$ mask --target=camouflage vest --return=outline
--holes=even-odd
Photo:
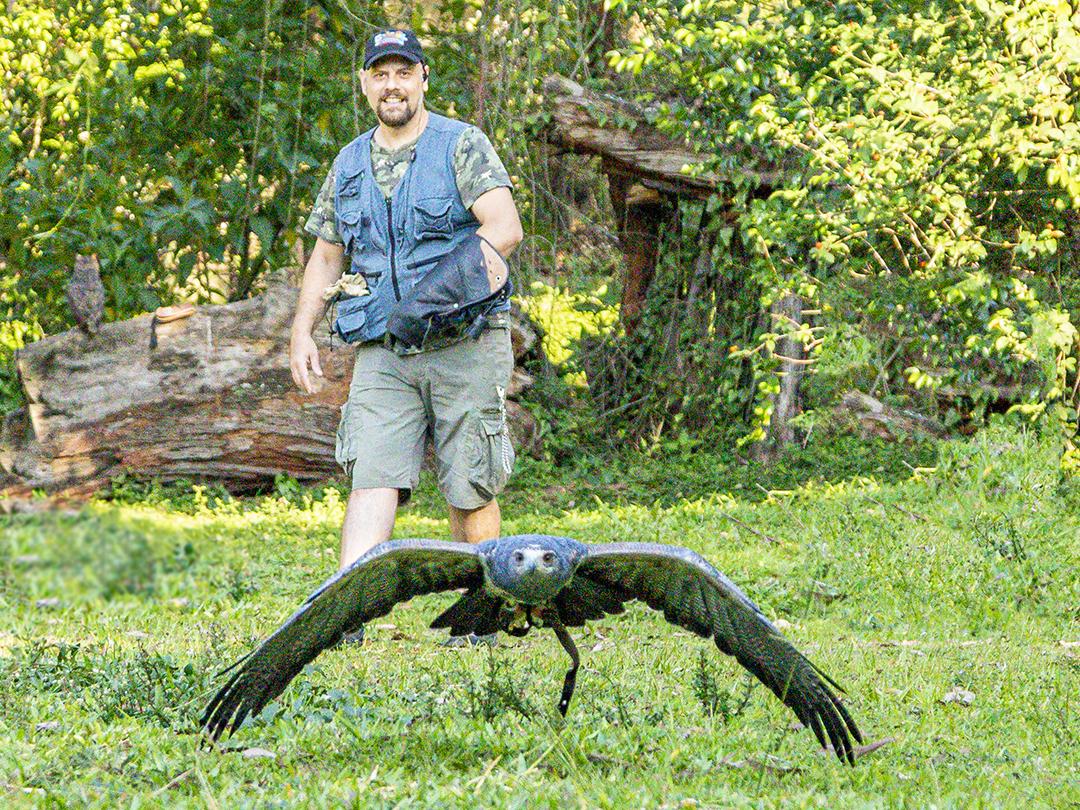
[[[428,122],[413,149],[411,163],[389,199],[385,197],[372,176],[371,142],[375,129],[367,131],[341,150],[337,160],[335,211],[337,227],[352,264],[349,272],[363,275],[371,294],[350,302],[350,330],[358,343],[382,338],[390,310],[439,259],[479,229],[479,222],[463,205],[457,189],[453,163],[456,144],[467,124],[429,112]]]

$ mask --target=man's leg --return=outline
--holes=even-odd
[[[449,505],[449,523],[454,540],[463,542],[476,543],[499,537],[501,528],[501,512],[496,500],[492,500],[487,504],[476,509],[467,510]]]
[[[466,341],[433,354],[430,371],[433,382],[430,391],[433,436],[440,488],[448,503],[451,532],[455,540],[476,543],[498,537],[501,532],[501,512],[495,497],[505,484],[513,463],[513,453],[505,423],[505,395],[513,368],[513,357],[508,329],[493,329],[486,332],[476,341]],[[495,634],[480,636],[452,637],[446,644],[451,646],[495,643]]]
[[[340,551],[339,568],[345,568],[376,545],[390,539],[394,525],[398,500],[398,490],[394,488],[376,488],[372,489],[356,489],[351,492],[347,506],[343,525]]]
[[[449,512],[449,521],[453,539],[460,542],[477,543],[499,537],[501,526],[501,513],[497,501],[493,499],[485,505],[474,509],[462,509],[448,504]],[[479,636],[472,634],[462,637],[453,637],[443,642],[443,646],[475,646],[481,644],[492,646],[496,643],[496,633],[485,636]]]
[[[376,545],[390,539],[395,521],[399,490],[395,488],[374,488],[370,489],[355,489],[351,492],[347,505],[342,531],[339,564],[339,569],[344,569]],[[342,641],[349,644],[362,644],[366,633],[362,626],[346,634]]]
[[[335,457],[351,478],[351,489],[342,530],[339,565],[345,568],[373,547],[391,538],[400,495],[406,496],[418,482],[427,425],[425,406],[409,363],[381,346],[359,346],[357,350],[349,397],[343,408],[337,436]]]

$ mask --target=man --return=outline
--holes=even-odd
[[[353,378],[337,435],[337,458],[353,479],[341,540],[340,567],[346,567],[372,547],[390,538],[398,505],[405,502],[417,484],[426,439],[433,441],[439,487],[449,505],[450,526],[454,539],[473,543],[499,536],[501,518],[496,496],[505,484],[514,460],[505,420],[505,395],[513,365],[506,302],[489,316],[487,327],[476,340],[456,334],[416,352],[386,340],[385,313],[432,267],[432,262],[475,232],[506,257],[523,238],[508,174],[481,130],[426,110],[424,102],[429,70],[420,43],[410,30],[383,30],[367,41],[360,86],[379,123],[341,150],[321,190],[305,229],[318,238],[305,272],[291,336],[290,363],[294,381],[307,394],[314,390],[311,374],[322,376],[312,330],[325,308],[323,293],[341,277],[343,257],[350,256],[350,271],[363,279],[369,294],[363,307],[369,315],[357,352]]]

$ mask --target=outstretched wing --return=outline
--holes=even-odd
[[[733,656],[796,714],[801,722],[812,729],[823,748],[827,747],[826,735],[839,759],[855,763],[851,738],[863,741],[856,725],[829,685],[842,692],[839,686],[800,653],[737,586],[696,553],[680,547],[642,543],[617,543],[589,546],[588,556],[580,562],[570,583],[556,599],[562,621],[569,625],[579,625],[608,613],[622,613],[624,601],[639,599],[662,613],[668,621],[704,637],[713,637],[720,651]]]
[[[477,545],[420,539],[408,539],[382,543],[323,583],[291,617],[256,649],[221,673],[240,667],[209,703],[200,722],[214,741],[227,729],[231,735],[247,716],[256,714],[269,702],[282,692],[290,681],[323,650],[337,643],[343,635],[376,618],[387,614],[397,604],[423,594],[459,588],[475,588],[483,583],[483,570]]]

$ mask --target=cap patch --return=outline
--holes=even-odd
[[[373,43],[373,47],[380,47],[388,44],[402,46],[406,44],[406,34],[402,31],[388,31],[382,32],[375,35]]]

